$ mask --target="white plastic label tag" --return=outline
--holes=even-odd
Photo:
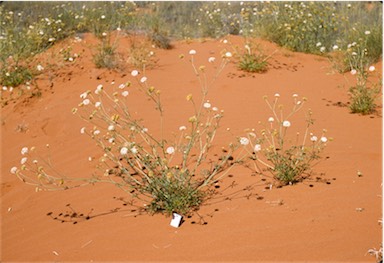
[[[180,225],[182,220],[182,216],[176,213],[173,213],[172,219],[170,223],[170,225],[176,228],[178,228]]]

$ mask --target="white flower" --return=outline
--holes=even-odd
[[[375,71],[375,67],[373,65],[369,67],[369,71],[371,72]]]
[[[181,131],[188,129],[185,127],[187,126],[180,126],[179,129]]]
[[[128,91],[124,91],[123,93],[122,91],[122,96],[126,97],[130,94],[129,93]]]
[[[143,127],[145,128],[142,129],[142,133],[147,133],[148,132],[148,128]]]
[[[189,51],[190,56],[191,55],[195,55],[196,54],[196,50],[193,50],[193,49]]]
[[[326,141],[327,143],[327,138],[323,136],[323,137],[320,138],[321,142],[325,143]]]
[[[95,107],[98,108],[101,106],[101,101],[100,103],[99,101],[95,103]]]
[[[17,167],[12,167],[10,170],[10,171],[12,174],[16,174],[18,169]]]
[[[122,155],[126,155],[128,153],[128,149],[126,147],[122,147],[120,150],[120,154]]]
[[[212,110],[214,111],[218,111],[218,108],[217,107],[213,107]]]
[[[102,14],[101,19],[105,19],[106,18],[104,14],[103,16]]]
[[[142,83],[146,82],[147,78],[147,76],[146,78],[145,76],[141,78],[140,82]]]
[[[167,154],[173,154],[175,151],[174,147],[171,146],[166,149]]]
[[[87,92],[83,92],[85,93],[80,94],[80,98],[85,99],[87,97],[88,93]]]
[[[22,165],[26,163],[27,161],[27,157],[23,157],[20,162]]]
[[[320,50],[320,52],[324,53],[326,50],[326,48],[325,47],[321,47]]]
[[[21,151],[21,154],[24,155],[28,153],[28,148],[27,147],[23,147]]]
[[[134,146],[129,150],[134,154],[137,154],[138,152],[137,148]]]
[[[232,57],[232,53],[230,52],[226,52],[225,55],[226,58],[228,58]]]
[[[88,105],[90,102],[90,100],[88,99],[84,99],[83,102],[84,105]]]
[[[96,89],[95,92],[95,94],[100,94],[101,90],[102,92],[103,86],[102,84],[99,84]]]
[[[209,57],[208,60],[209,63],[213,63],[215,61],[215,57]]]
[[[287,121],[283,121],[283,125],[282,123],[283,127],[284,127],[288,128],[289,126],[290,128],[291,124],[290,122],[286,120]]]
[[[297,98],[298,96],[298,94],[293,94],[293,98]]]
[[[204,108],[209,109],[211,106],[211,102],[210,104],[208,100],[207,103],[206,101],[203,105]]]
[[[95,135],[96,135],[100,134],[100,130],[96,130],[92,133]]]
[[[113,143],[115,139],[112,137],[108,139],[109,144],[110,143]]]
[[[280,97],[280,95],[281,94],[277,93],[274,95],[276,98]]]
[[[354,75],[358,72],[354,69],[353,69],[350,71],[351,75]]]
[[[313,136],[309,139],[313,142],[316,142],[318,140],[317,136]]]
[[[323,43],[320,42],[316,43],[316,47],[320,47],[322,44]]]
[[[124,84],[120,84],[118,88],[121,89],[123,89],[127,86]]]
[[[80,129],[80,133],[83,134],[85,133],[85,129],[87,128],[83,127]]]
[[[261,145],[260,144],[256,144],[254,147],[254,152],[258,152],[261,151]]]
[[[274,118],[273,117],[269,117],[268,122],[274,122]]]
[[[40,65],[36,65],[38,66],[36,67],[38,71],[40,71],[44,70],[44,67],[43,66],[39,64]]]
[[[331,48],[334,50],[338,50],[340,48],[336,45],[335,45]]]
[[[369,31],[365,31],[365,35],[368,35],[372,32]]]
[[[228,42],[225,38],[223,41],[224,44],[227,44]]]
[[[133,70],[131,73],[132,76],[134,77],[138,75],[140,73],[136,70]]]
[[[104,32],[103,31],[102,36],[106,37],[104,36],[107,36],[107,34],[108,33]]]
[[[241,137],[240,140],[240,144],[243,145],[248,145],[249,143],[249,139],[245,137]]]
[[[114,131],[115,129],[114,125],[109,125],[108,127],[108,131]]]
[[[48,42],[54,42],[55,40],[56,39],[52,37],[48,39]]]

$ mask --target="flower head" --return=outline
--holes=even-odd
[[[95,92],[95,94],[100,94],[101,90],[102,92],[103,86],[102,84],[99,84],[96,89]]]
[[[290,122],[286,120],[287,121],[283,121],[283,125],[282,123],[283,127],[284,127],[288,128],[289,126],[290,128],[291,124]]]
[[[87,128],[83,127],[80,129],[80,133],[83,134],[85,133],[85,129]]]
[[[213,63],[215,61],[215,57],[209,57],[208,60],[209,63]]]
[[[208,101],[204,103],[203,106],[204,108],[209,109],[211,107],[211,103]]]
[[[136,70],[133,70],[131,73],[132,76],[134,77],[138,75],[140,73]]]
[[[256,144],[254,147],[254,152],[258,152],[261,151],[261,145],[260,144]]]
[[[365,35],[368,35],[372,32],[369,31],[365,31]]]
[[[120,154],[122,155],[126,155],[128,153],[128,149],[126,147],[122,147],[120,150]]]
[[[171,146],[166,149],[167,154],[173,154],[175,151],[174,147]]]
[[[232,57],[232,53],[230,52],[226,52],[225,55],[226,58],[228,58]]]
[[[146,78],[145,76],[141,78],[140,81],[142,83],[146,82],[147,78],[147,76]]]
[[[268,122],[274,122],[274,118],[273,117],[269,117]]]
[[[374,67],[373,65],[369,67],[369,71],[371,72],[375,71],[375,65]]]
[[[196,50],[193,50],[193,49],[189,51],[190,56],[191,55],[195,55],[196,54]]]
[[[108,131],[114,131],[115,129],[114,125],[109,125],[108,127]]]
[[[310,140],[313,142],[316,142],[318,140],[317,136],[313,136],[315,135],[311,136]]]
[[[323,137],[320,138],[321,142],[323,142],[323,143],[327,142],[328,139],[327,138],[323,136]]]
[[[88,93],[87,92],[83,92],[85,93],[80,94],[80,98],[85,99],[87,97]]]
[[[185,127],[187,126],[180,126],[179,129],[181,131],[188,129]]]
[[[24,155],[28,153],[28,148],[27,147],[23,147],[21,151],[21,154]]]
[[[241,137],[240,140],[240,144],[243,145],[248,145],[249,143],[249,139],[245,137]]]
[[[27,157],[23,157],[20,162],[22,165],[26,163],[27,161]]]
[[[90,104],[90,100],[88,99],[84,99],[83,102],[84,105],[89,105]]]
[[[137,154],[138,152],[137,148],[134,146],[129,150],[134,154]]]
[[[128,91],[124,91],[123,93],[122,91],[122,96],[126,97],[130,94],[129,93]]]
[[[355,69],[353,69],[350,71],[351,75],[355,75],[357,72],[357,70]]]
[[[10,170],[10,171],[12,174],[16,174],[18,170],[18,168],[16,167],[12,167]]]

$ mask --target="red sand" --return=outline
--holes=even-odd
[[[313,171],[331,183],[309,181],[277,189],[267,190],[258,176],[252,176],[250,171],[240,167],[233,169],[233,177],[225,179],[224,185],[235,181],[237,186],[229,190],[241,192],[230,200],[211,200],[178,229],[169,226],[170,218],[160,215],[136,215],[115,198],[125,197],[124,193],[113,186],[103,184],[65,191],[36,193],[33,187],[24,184],[9,172],[11,167],[19,164],[21,147],[34,145],[43,153],[45,144],[50,143],[53,162],[58,169],[74,177],[91,175],[97,162],[88,162],[88,156],[98,157],[100,152],[88,137],[81,136],[79,130],[85,123],[70,112],[80,101],[79,95],[88,89],[94,90],[99,83],[107,87],[114,80],[116,86],[131,79],[130,72],[133,68],[128,66],[122,73],[95,68],[91,60],[90,46],[95,45],[94,38],[87,36],[84,42],[73,44],[73,51],[82,54],[74,63],[58,63],[55,70],[46,69],[37,81],[42,90],[42,97],[24,98],[2,108],[1,209],[1,261],[53,261],[57,262],[80,261],[235,261],[261,262],[266,261],[314,261],[375,262],[374,256],[367,255],[368,249],[381,246],[381,226],[378,222],[382,217],[381,203],[382,197],[382,114],[366,116],[350,114],[348,108],[333,105],[348,102],[347,88],[353,79],[348,73],[344,76],[333,71],[328,59],[316,56],[290,52],[264,41],[259,41],[267,55],[277,50],[270,60],[270,68],[266,74],[246,74],[236,69],[234,62],[228,65],[210,91],[208,97],[213,105],[225,110],[222,131],[229,127],[235,136],[242,136],[244,128],[258,128],[257,121],[267,119],[269,115],[262,97],[280,93],[283,101],[290,101],[293,92],[308,98],[308,106],[314,111],[315,130],[327,129],[329,136],[334,138],[324,153],[329,159],[316,166]],[[165,122],[166,132],[177,131],[180,125],[186,125],[191,109],[184,99],[189,92],[199,97],[200,88],[188,61],[190,49],[195,49],[197,65],[204,64],[208,67],[208,56],[218,57],[226,45],[218,41],[208,40],[204,42],[176,43],[172,50],[156,50],[157,66],[147,71],[148,81],[162,92],[166,118]],[[129,96],[133,107],[154,130],[158,122],[151,105],[147,103],[138,90],[132,87]],[[69,210],[68,203],[78,213],[90,214],[91,220],[79,220],[77,224],[62,223],[46,215],[50,211],[54,217]],[[42,66],[54,61],[48,50],[40,59]],[[120,39],[119,50],[126,53],[128,48],[126,39]],[[243,46],[241,38],[231,37],[231,41]],[[19,132],[17,126],[25,123],[27,132]],[[219,145],[224,144],[222,135],[215,143]],[[239,191],[248,185],[253,185],[252,189]],[[54,77],[51,89],[49,76]],[[178,59],[180,54],[186,55],[183,60]],[[364,175],[358,178],[358,170]],[[118,207],[119,212],[110,212]],[[381,70],[381,63],[375,67]]]

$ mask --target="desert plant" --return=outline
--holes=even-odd
[[[311,110],[308,111],[305,117],[305,128],[302,138],[298,131],[292,134],[292,130],[290,118],[302,109],[306,101],[306,97],[299,101],[298,94],[293,94],[293,106],[291,112],[284,117],[283,105],[279,104],[280,94],[275,94],[273,102],[269,102],[266,96],[264,98],[268,107],[271,111],[272,115],[268,120],[268,124],[260,123],[264,127],[258,136],[254,130],[249,131],[246,137],[240,138],[240,143],[249,151],[251,160],[254,160],[254,166],[257,173],[264,174],[264,170],[271,172],[276,180],[278,185],[285,185],[298,182],[305,178],[305,173],[311,170],[316,161],[321,160],[321,153],[329,140],[325,135],[326,131],[324,129],[319,137],[310,132],[310,128],[314,123]],[[260,165],[266,167],[261,169]]]
[[[267,71],[268,69],[268,63],[267,61],[270,56],[266,56],[258,47],[253,47],[255,46],[251,44],[247,44],[243,47],[245,48],[245,52],[242,52],[244,53],[238,55],[239,57],[238,67],[242,70],[247,72],[256,73],[262,73]]]
[[[2,66],[2,70],[0,72],[0,84],[6,86],[12,87],[16,87],[31,80],[33,78],[33,74],[31,70],[28,67],[24,66],[16,66],[10,67],[3,64]]]
[[[74,112],[91,125],[91,129],[85,127],[81,129],[81,133],[89,136],[101,148],[103,155],[100,159],[99,167],[102,173],[91,178],[71,178],[59,173],[51,166],[49,161],[39,161],[34,158],[35,149],[25,147],[21,150],[22,156],[20,168],[12,167],[11,173],[15,174],[24,182],[36,186],[37,190],[51,190],[66,189],[99,182],[109,182],[130,194],[132,198],[142,200],[148,205],[144,208],[150,213],[161,212],[168,214],[175,212],[183,214],[188,214],[199,208],[202,202],[209,197],[210,187],[224,177],[238,159],[233,155],[239,144],[229,144],[226,151],[216,157],[210,153],[223,113],[206,100],[209,87],[212,83],[207,82],[204,67],[197,68],[194,63],[194,57],[197,52],[191,49],[190,53],[192,66],[201,84],[202,94],[200,103],[196,103],[192,95],[187,95],[187,101],[191,103],[195,114],[188,119],[189,125],[179,127],[180,133],[173,141],[165,138],[163,127],[164,109],[160,99],[161,91],[148,84],[147,76],[140,76],[140,72],[136,70],[131,72],[132,77],[137,81],[137,86],[154,104],[160,118],[160,134],[154,135],[147,129],[142,121],[134,118],[128,102],[130,82],[121,85],[112,92],[106,91],[100,84],[94,92],[86,91],[80,95],[82,101]],[[228,62],[231,53],[226,53],[218,67],[214,80]]]
[[[127,61],[127,62],[135,68],[145,71],[145,69],[149,69],[155,67],[157,61],[156,58],[155,53],[149,41],[145,41],[142,36],[141,38],[140,36],[136,37],[132,36],[130,45],[129,50],[129,55]]]
[[[112,44],[111,41],[110,34],[105,32],[103,33],[102,34],[103,38],[101,39],[101,43],[99,44],[97,48],[97,52],[93,55],[93,60],[97,68],[100,68],[115,69],[119,67],[119,63],[118,54],[116,53],[117,43],[117,36],[116,39]]]

